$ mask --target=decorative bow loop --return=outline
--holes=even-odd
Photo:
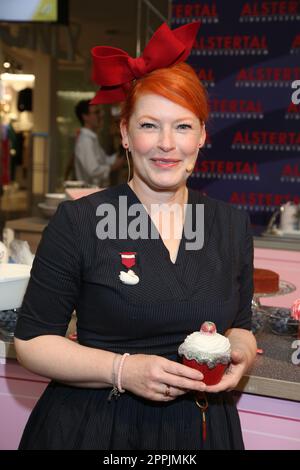
[[[135,78],[140,78],[145,75],[148,71],[148,69],[144,56],[136,58],[129,57],[128,60],[128,65],[131,70],[134,77]]]
[[[154,70],[170,66],[183,61],[187,58],[191,50],[201,22],[195,22],[180,27],[175,30],[170,30],[166,23],[162,24],[154,34],[145,48],[141,57],[135,58],[130,57],[126,52],[118,48],[103,46],[97,46],[92,49],[93,63],[93,67],[92,78],[101,88],[91,102],[91,104],[110,103],[124,100],[126,96],[126,90],[132,80],[141,78],[148,73]]]

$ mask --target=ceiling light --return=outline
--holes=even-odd
[[[18,74],[2,73],[0,76],[1,80],[6,81],[17,81],[34,82],[35,78],[36,77],[32,74]]]

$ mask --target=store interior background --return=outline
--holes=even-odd
[[[1,126],[13,134],[9,137],[16,143],[10,151],[9,162],[6,169],[2,166],[0,174],[5,183],[0,190],[0,234],[6,220],[30,216],[42,216],[37,204],[43,200],[46,192],[63,192],[63,183],[68,163],[72,155],[76,133],[80,127],[74,112],[74,107],[78,100],[92,98],[97,88],[91,79],[91,48],[96,45],[108,45],[122,48],[134,56],[139,46],[136,41],[139,36],[141,49],[151,34],[163,21],[147,6],[147,2],[136,0],[112,0],[108,2],[96,0],[69,0],[69,25],[21,23],[0,23],[0,69],[1,77],[0,104]],[[104,119],[100,137],[101,143],[108,152],[119,146],[119,132],[110,106],[103,106]],[[164,18],[168,18],[170,4],[168,0],[155,0],[151,3]],[[20,99],[20,90],[32,89],[32,101],[28,95]],[[5,146],[5,136],[2,131],[2,153]],[[5,73],[14,74],[7,80]],[[149,23],[149,28],[145,31],[145,23]],[[4,170],[8,174],[3,178]]]

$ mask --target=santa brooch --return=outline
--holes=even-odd
[[[139,282],[139,278],[135,272],[131,269],[130,268],[134,267],[136,263],[136,252],[122,252],[120,253],[122,265],[126,267],[128,270],[127,272],[123,271],[120,271],[119,278],[122,283],[130,285],[134,285],[138,283]]]

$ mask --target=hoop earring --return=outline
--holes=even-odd
[[[126,156],[128,167],[128,174],[127,183],[129,183],[131,174],[130,160],[129,159],[128,150],[126,146],[125,150]]]

